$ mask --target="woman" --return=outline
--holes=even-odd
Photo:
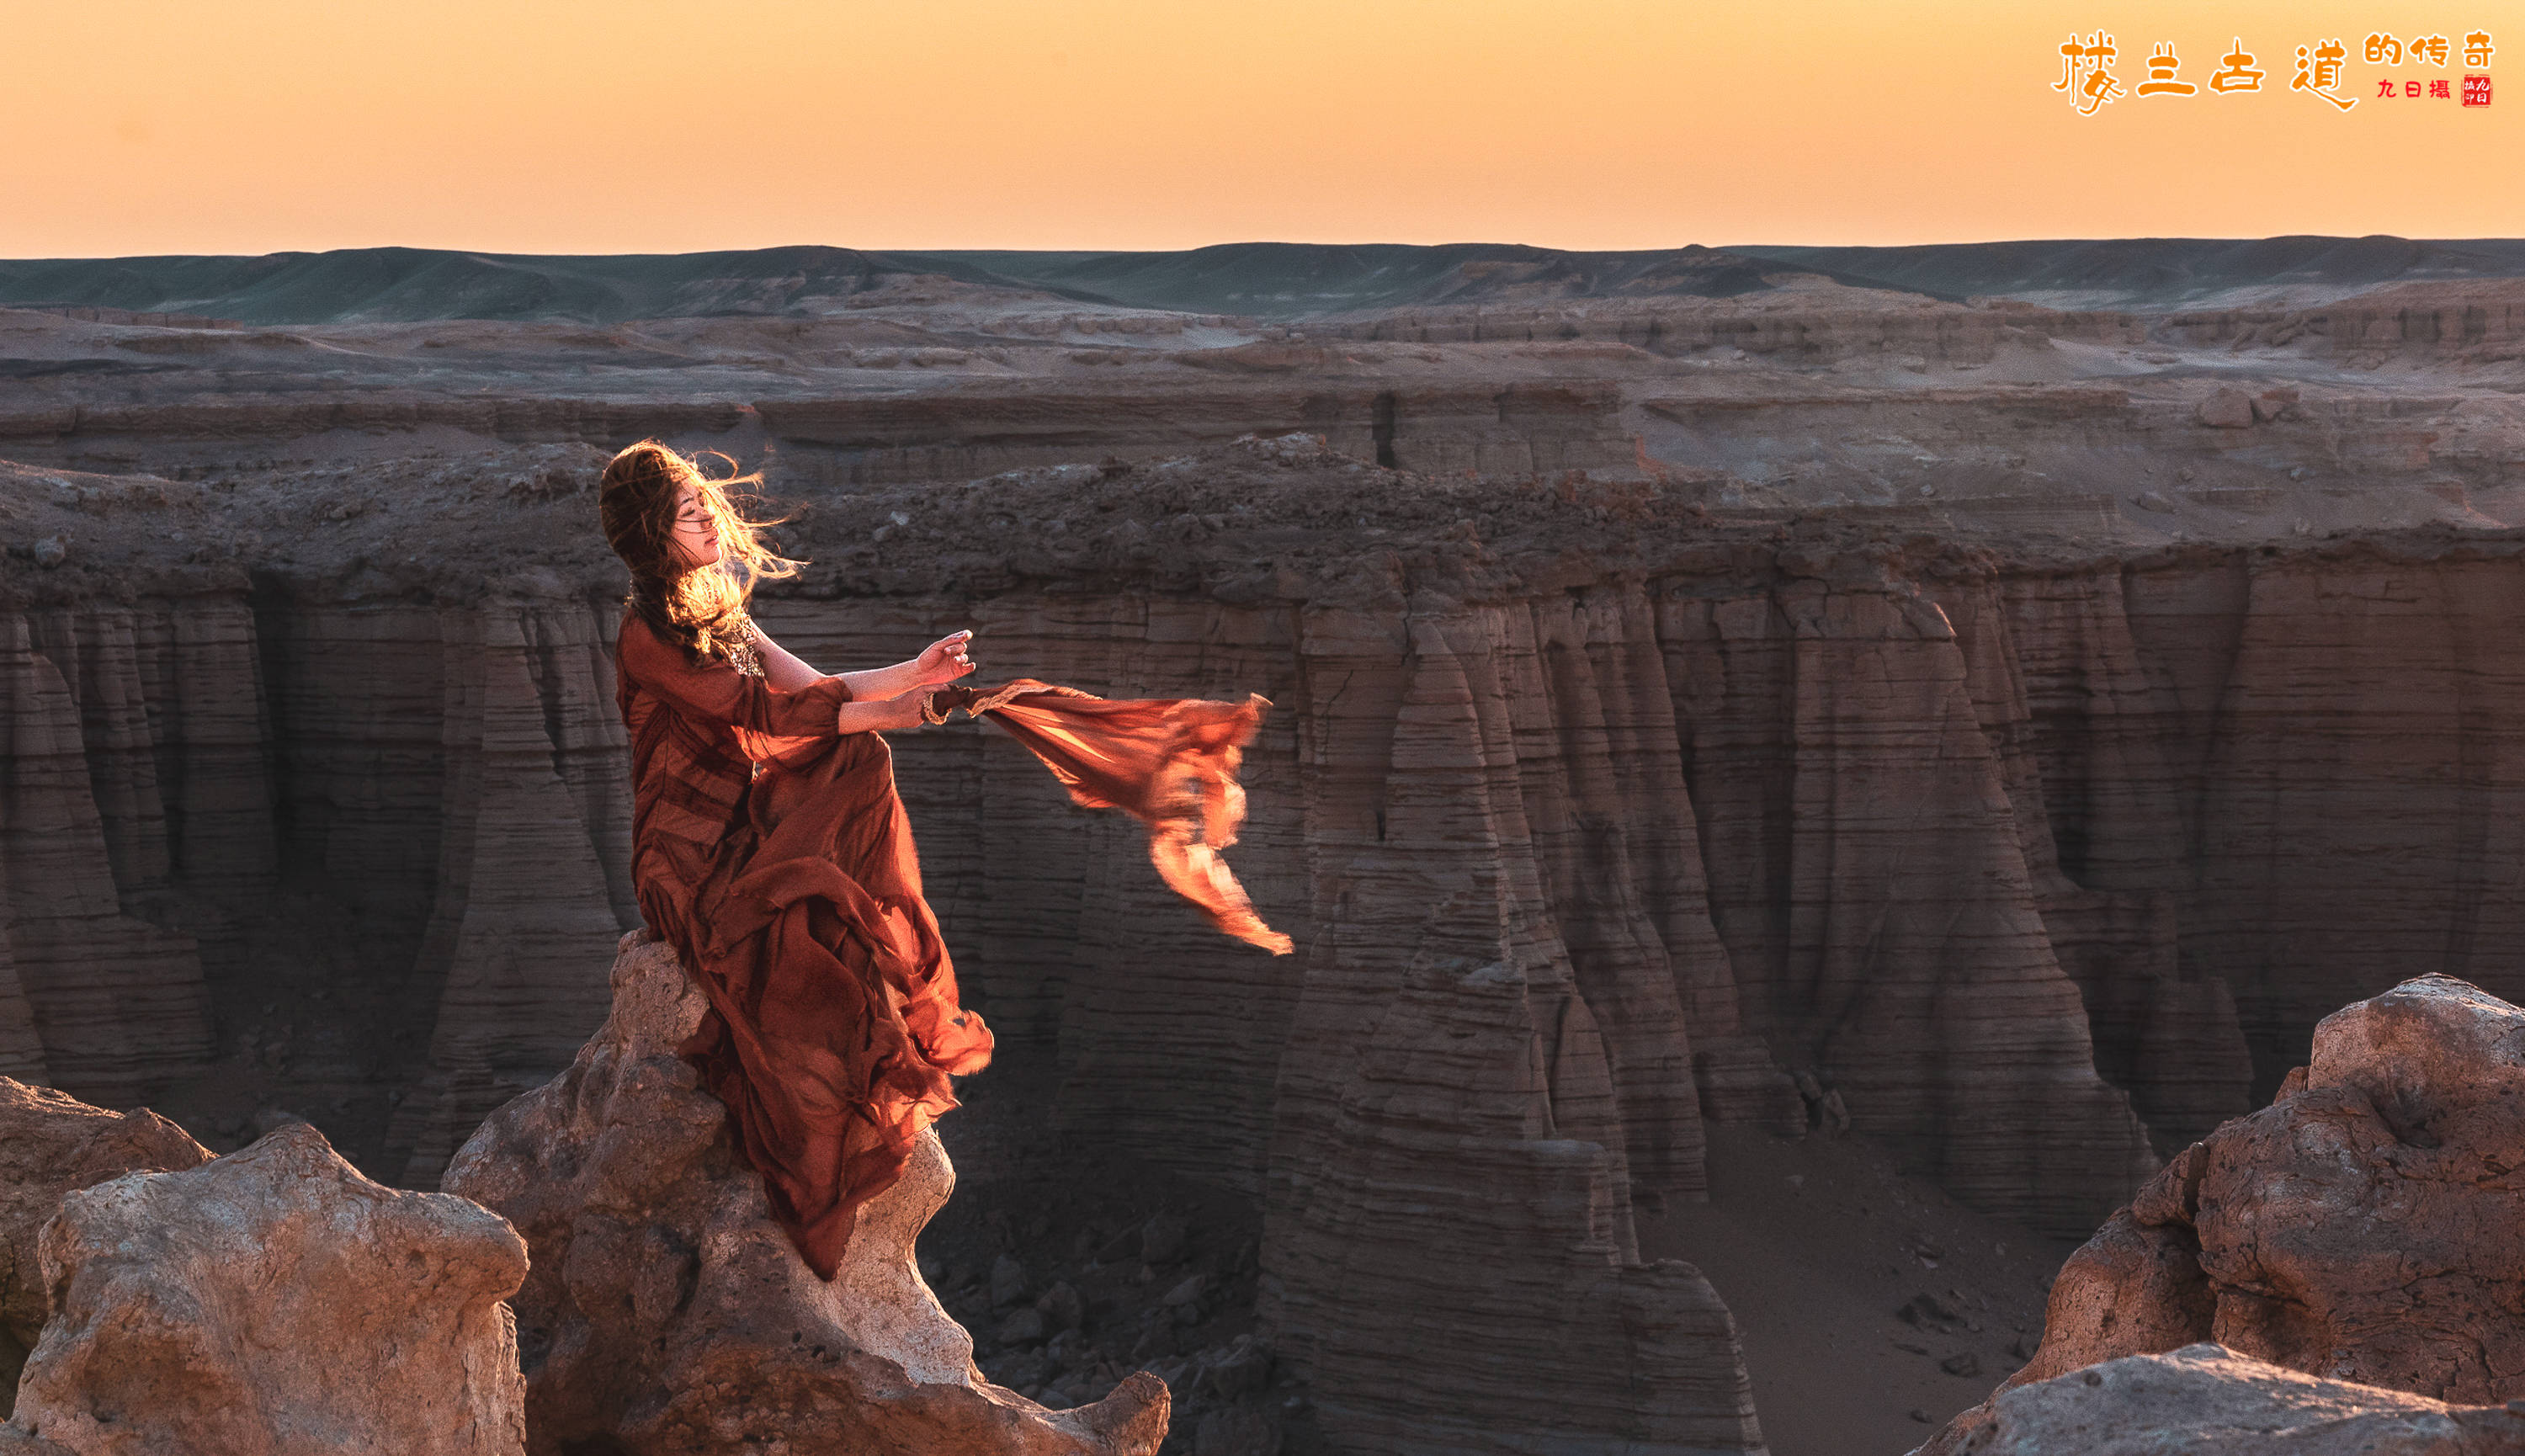
[[[949,1079],[986,1066],[994,1043],[979,1015],[961,1008],[954,971],[923,894],[916,854],[880,733],[946,720],[932,699],[944,695],[1018,736],[1087,807],[1120,807],[1153,826],[1152,856],[1163,878],[1225,931],[1280,954],[1290,946],[1257,917],[1217,854],[1233,841],[1243,803],[1234,776],[1265,702],[1111,701],[1023,679],[984,695],[944,685],[972,673],[968,631],[954,632],[892,668],[822,676],[765,636],[746,611],[752,581],[794,575],[798,565],[766,549],[726,493],[756,477],[714,482],[686,458],[652,439],[622,450],[600,480],[601,526],[632,578],[617,651],[618,698],[634,759],[633,880],[648,929],[671,944],[713,1008],[683,1051],[727,1109],[740,1149],[763,1175],[770,1206],[819,1276],[832,1278],[861,1206],[897,1180],[922,1129],[957,1103]]]
[[[730,1112],[731,1127],[747,1159],[763,1173],[770,1205],[818,1275],[832,1277],[860,1205],[899,1178],[920,1130],[957,1103],[948,1078],[976,1072],[990,1060],[993,1038],[978,1015],[961,1009],[952,967],[922,894],[916,855],[880,732],[920,727],[925,689],[971,673],[966,632],[944,637],[909,663],[837,677],[819,675],[759,631],[746,612],[746,580],[794,575],[796,565],[766,550],[729,503],[725,487],[675,452],[647,440],[617,455],[600,482],[601,524],[633,582],[617,645],[618,700],[630,740],[634,776],[633,879],[647,927],[674,947],[713,1007],[684,1052]]]

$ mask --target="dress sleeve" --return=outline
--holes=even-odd
[[[838,736],[837,709],[852,698],[841,678],[829,676],[799,691],[784,691],[720,660],[692,664],[681,647],[662,639],[644,620],[628,615],[619,638],[617,670],[689,720],[733,730],[750,758],[770,759],[801,741]]]

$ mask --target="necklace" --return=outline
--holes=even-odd
[[[766,676],[760,653],[756,645],[756,631],[749,621],[743,628],[744,636],[724,647],[726,660],[739,673],[760,678]]]

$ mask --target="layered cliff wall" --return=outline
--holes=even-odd
[[[987,553],[958,504],[1042,517],[1018,491],[866,503],[910,537],[886,594],[848,593],[835,573],[760,603],[771,632],[827,669],[897,660],[949,627],[974,626],[986,664],[1117,695],[1262,691],[1275,706],[1246,764],[1253,816],[1231,860],[1297,954],[1277,959],[1214,935],[1157,882],[1136,826],[1076,810],[1022,751],[975,727],[903,736],[898,767],[935,902],[972,996],[1006,1037],[1058,1051],[1061,1127],[1262,1200],[1265,1319],[1345,1440],[1363,1450],[1414,1422],[1487,1424],[1497,1371],[1518,1369],[1566,1394],[1549,1420],[1603,1441],[1756,1445],[1731,1325],[1701,1272],[1640,1264],[1629,1210],[1703,1192],[1711,1121],[1794,1130],[1842,1114],[1980,1207],[2049,1230],[2089,1229],[2176,1142],[2234,1113],[2297,1057],[2317,1013],[2400,969],[2450,964],[2494,988],[2518,980],[2514,816],[2522,541],[2438,536],[2043,562],[1833,528],[1687,524],[1519,486],[1447,486],[1444,530],[1404,529],[1361,461],[1257,445],[1205,472],[1124,469],[1087,488],[1049,477],[1083,541],[1040,582]],[[6,618],[0,1058],[90,1095],[129,1102],[211,1055],[221,1019],[267,995],[268,934],[309,896],[345,909],[358,940],[328,995],[380,1021],[371,1076],[405,1094],[367,1160],[424,1182],[487,1110],[551,1074],[604,1013],[601,943],[630,923],[626,787],[602,588],[521,572],[526,590],[372,593],[299,575],[120,606],[32,602]],[[1289,496],[1362,523],[1340,552],[1259,563],[1223,550],[1251,454]],[[1415,1298],[1477,1336],[1481,1360],[1435,1360],[1387,1311]],[[921,530],[963,546],[919,565]],[[1555,549],[1493,550],[1516,530]],[[1256,511],[1251,540],[1288,527]]]
[[[2516,792],[2518,567],[2508,548],[2176,552],[2150,560],[2030,567],[1973,557],[1741,541],[1651,577],[1594,579],[1487,604],[1425,591],[1377,603],[1228,602],[1163,593],[767,602],[775,632],[826,665],[890,659],[953,622],[978,627],[996,661],[1109,692],[1263,691],[1277,706],[1248,765],[1255,814],[1237,863],[1264,911],[1305,948],[1284,961],[1212,938],[1157,886],[1128,826],[1073,810],[1021,753],[976,729],[907,738],[899,752],[937,904],[996,1027],[1061,1048],[1069,1125],[1154,1146],[1201,1177],[1261,1191],[1273,1138],[1309,1095],[1285,1051],[1306,1001],[1381,954],[1409,964],[1435,900],[1421,889],[1374,885],[1382,860],[1419,876],[1433,851],[1391,848],[1406,701],[1444,661],[1464,679],[1455,730],[1485,743],[1491,817],[1463,850],[1512,873],[1513,933],[1599,1029],[1625,1179],[1690,1197],[1703,1117],[1798,1126],[1790,1073],[1840,1091],[1858,1127],[1905,1139],[1984,1206],[2064,1225],[2129,1176],[2132,1113],[2164,1138],[2194,1135],[2283,1071],[2317,1013],[2383,976],[2446,964],[2498,990],[2516,984],[2507,798]],[[576,942],[631,921],[621,759],[602,601],[327,602],[273,592],[122,608],[37,608],[11,620],[8,927],[19,1066],[126,1101],[211,1051],[209,993],[276,882],[316,886],[359,915],[366,995],[391,998],[428,1079],[389,1140],[422,1174],[498,1089],[533,1079],[598,1011]],[[2062,1137],[2083,1150],[2055,1186],[2040,1149]]]

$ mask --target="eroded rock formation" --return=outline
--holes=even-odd
[[[248,1149],[186,1172],[128,1175],[68,1196],[41,1237],[41,1263],[57,1304],[25,1370],[11,1427],[85,1456],[328,1456],[343,1452],[411,1453],[415,1456],[516,1456],[522,1450],[522,1393],[512,1323],[504,1303],[525,1273],[525,1248],[505,1221],[461,1198],[384,1189],[343,1163],[314,1128],[300,1122],[275,1130]]]
[[[1506,962],[1466,970],[1442,931],[1437,951],[1350,1045],[1348,1080],[1306,1164],[1276,1191],[1264,1304],[1287,1355],[1311,1371],[1321,1422],[1340,1448],[1412,1456],[1551,1449],[1580,1453],[1761,1451],[1751,1390],[1728,1311],[1697,1268],[1676,1261],[1639,1262],[1620,1152],[1601,1130],[1610,1087],[1584,1009]],[[1441,913],[1482,919],[1467,895],[1441,901]]]
[[[69,1192],[134,1171],[183,1171],[207,1162],[212,1155],[172,1123],[145,1110],[123,1115],[87,1105],[60,1092],[0,1078],[0,1416],[8,1412],[26,1354],[34,1347],[49,1310],[49,1295],[37,1253],[37,1235]]]
[[[1154,1376],[1138,1375],[1097,1404],[1056,1413],[982,1380],[971,1364],[971,1337],[941,1310],[913,1263],[913,1239],[953,1187],[953,1169],[931,1134],[904,1180],[865,1210],[843,1266],[830,1284],[815,1277],[769,1215],[759,1180],[726,1138],[725,1113],[674,1052],[706,1009],[667,945],[625,935],[613,971],[614,1010],[566,1074],[495,1112],[450,1163],[444,1186],[509,1216],[534,1250],[534,1268],[516,1299],[532,1451],[547,1454],[599,1446],[645,1455],[755,1451],[767,1440],[853,1454],[909,1451],[1024,1456],[1149,1456],[1166,1431],[1168,1392]]]
[[[1958,1450],[1981,1456],[2502,1456],[2525,1449],[2525,1416],[2501,1406],[2465,1406],[2347,1381],[2319,1379],[2201,1342],[2163,1354],[2121,1358],[2000,1394],[1990,1424]]]
[[[1653,1284],[1693,1312],[1670,1341],[1566,1315],[1569,1340],[1609,1368],[1651,1370],[1686,1344],[1711,1361],[1680,1407],[1590,1405],[1588,1431],[1736,1418],[1715,1315],[1625,1259],[1621,1209],[1700,1193],[1708,1124],[1855,1126],[1990,1211],[2083,1235],[2165,1155],[2275,1087],[2323,1011],[2428,968],[2523,995],[2517,733],[2518,417],[2500,372],[2515,326],[2495,288],[2279,319],[2054,310],[1886,294],[1754,266],[1716,298],[1653,278],[1615,291],[1532,258],[1384,310],[1290,327],[898,276],[834,298],[761,278],[731,294],[794,316],[655,320],[600,328],[458,321],[204,329],[181,318],[0,312],[0,350],[20,373],[1,414],[0,1069],[126,1104],[219,1051],[322,1094],[383,1176],[427,1181],[485,1111],[563,1068],[604,1012],[601,942],[632,923],[608,650],[620,577],[589,525],[595,465],[652,431],[765,466],[806,575],[761,605],[783,641],[829,669],[892,661],[953,624],[979,626],[985,663],[1114,693],[1265,693],[1239,874],[1302,952],[1278,961],[1213,937],[1156,885],[1126,827],[1074,813],[1023,754],[978,729],[903,740],[904,789],[964,979],[1006,1038],[1057,1048],[1061,1128],[1262,1200],[1293,1369],[1346,1339],[1390,1349],[1384,1314],[1340,1295],[1330,1219],[1385,1206],[1373,1163],[1408,1104],[1502,1159],[1565,1146],[1535,1183],[1562,1199],[1520,1234],[1465,1203],[1462,1168],[1430,1165],[1466,1248],[1580,1230],[1584,1256],[1523,1252],[1537,1309]],[[1411,1082],[1461,1032],[1495,1055],[1450,1090]],[[1460,1378],[1397,1357],[1397,1389],[1435,1409]],[[1516,1315],[1468,1291],[1452,1308],[1516,1349]],[[1367,1225],[1405,1286],[1448,1272]],[[2391,352],[2413,372],[2353,384],[2335,366]],[[1355,1431],[1386,1430],[1358,1384],[1337,1403]],[[1514,997],[1469,974],[1510,967]]]
[[[2054,1285],[2041,1347],[2002,1391],[2119,1357],[2158,1353],[2205,1339],[2290,1369],[2460,1403],[2498,1403],[2525,1392],[2525,1279],[2513,1216],[2515,1168],[2525,1167],[2525,1012],[2457,979],[2433,974],[2336,1012],[2316,1029],[2312,1063],[2292,1076],[2273,1106],[2224,1125],[2167,1164],[2070,1259]],[[1940,1449],[1970,1449],[1971,1432],[1991,1418],[1987,1406],[1951,1426]]]
[[[142,699],[128,622],[99,649],[111,661],[88,673],[70,652],[71,672],[34,649],[25,618],[0,617],[0,1012],[24,1008],[0,1020],[0,1064],[101,1103],[131,1103],[153,1079],[201,1062],[208,1055],[211,1021],[194,941],[125,913],[115,849],[137,891],[165,873],[164,822],[146,736],[135,726]],[[82,694],[97,728],[94,758],[83,726]]]

